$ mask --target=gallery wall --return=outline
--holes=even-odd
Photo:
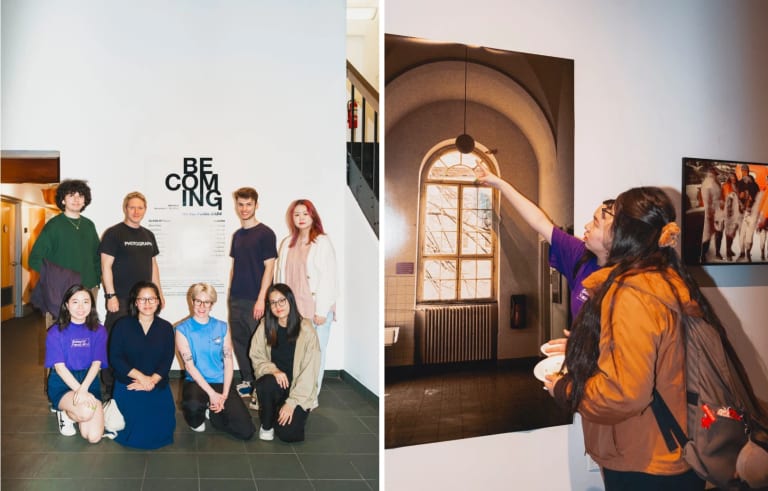
[[[469,5],[464,2],[388,0],[383,32],[574,59],[575,63],[575,224],[585,223],[593,212],[595,196],[611,196],[636,185],[658,185],[679,196],[681,184],[681,158],[687,156],[768,162],[768,98],[768,65],[762,62],[768,34],[760,25],[768,16],[768,3],[752,0],[735,3],[723,0],[635,1],[586,0],[581,2],[510,0],[480,0]],[[572,425],[497,436],[386,450],[386,489],[450,488],[521,489],[603,489],[598,472],[588,472],[579,421]],[[768,295],[768,268],[764,266],[718,266],[696,270],[708,296],[729,328],[736,348],[750,372],[761,380],[767,380],[768,339],[762,306]],[[761,384],[762,396],[767,397],[768,384]]]
[[[345,5],[344,1],[269,3],[235,0],[222,3],[171,1],[106,2],[87,0],[64,2],[40,0],[3,0],[2,5],[2,109],[3,149],[60,151],[62,178],[86,178],[93,191],[93,202],[83,214],[93,220],[99,233],[122,219],[122,196],[137,189],[149,198],[145,225],[182,199],[180,192],[168,189],[166,178],[173,173],[184,175],[184,158],[209,158],[218,182],[211,201],[198,208],[179,208],[223,218],[223,250],[218,257],[197,257],[188,236],[204,243],[208,239],[192,226],[182,236],[170,237],[160,257],[161,280],[171,275],[161,267],[172,258],[188,257],[189,268],[203,271],[205,278],[223,285],[212,315],[226,319],[226,287],[229,281],[229,238],[239,226],[231,191],[241,186],[254,186],[260,194],[257,218],[273,228],[279,240],[286,235],[285,213],[290,201],[304,196],[316,204],[338,256],[341,293],[338,303],[338,321],[333,327],[326,370],[346,369],[366,375],[362,383],[377,393],[378,380],[369,367],[347,367],[345,352],[347,318],[372,317],[354,336],[367,338],[368,359],[354,362],[378,366],[377,294],[365,291],[349,292],[344,283],[347,251],[345,156]],[[184,295],[168,296],[163,316],[173,322],[188,314]]]

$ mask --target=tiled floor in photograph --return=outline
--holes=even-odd
[[[177,426],[173,444],[157,451],[143,451],[125,448],[107,438],[92,446],[78,436],[64,437],[59,434],[54,413],[49,412],[47,399],[43,391],[44,323],[38,314],[2,322],[2,404],[0,416],[1,434],[1,486],[3,490],[109,491],[238,490],[377,490],[379,481],[378,434],[378,402],[374,397],[358,392],[347,382],[338,378],[325,378],[319,401],[320,407],[308,418],[305,443],[262,442],[256,433],[251,441],[243,442],[210,428],[203,433],[191,432],[178,409],[176,414]],[[178,405],[180,379],[172,379],[172,386]],[[252,411],[255,424],[259,424],[256,412]]]
[[[487,365],[431,367],[406,372],[388,369],[385,384],[385,448],[391,448],[533,429],[571,423],[572,417],[559,408],[532,373],[533,367],[538,360],[532,359],[530,363],[514,367],[500,367]]]

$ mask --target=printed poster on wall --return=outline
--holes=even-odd
[[[212,284],[222,299],[226,294],[230,265],[226,221],[222,214],[222,196],[219,189],[219,174],[215,172],[213,159],[209,157],[185,157],[180,159],[176,169],[161,177],[162,190],[150,200],[151,212],[145,224],[156,236],[160,253],[157,258],[164,295],[168,304],[182,304],[177,299],[185,297],[188,289],[193,283],[204,282]]]

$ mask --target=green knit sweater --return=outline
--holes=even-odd
[[[34,244],[29,257],[29,266],[36,271],[40,271],[43,258],[58,265],[80,273],[83,285],[89,289],[99,285],[101,280],[101,273],[100,260],[98,252],[99,238],[94,225],[88,218],[82,216],[76,220],[72,220],[61,213],[48,221]]]

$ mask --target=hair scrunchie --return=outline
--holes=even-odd
[[[668,222],[662,229],[661,234],[658,240],[659,247],[675,247],[678,242],[678,238],[680,234],[680,229],[676,223],[677,222]]]

